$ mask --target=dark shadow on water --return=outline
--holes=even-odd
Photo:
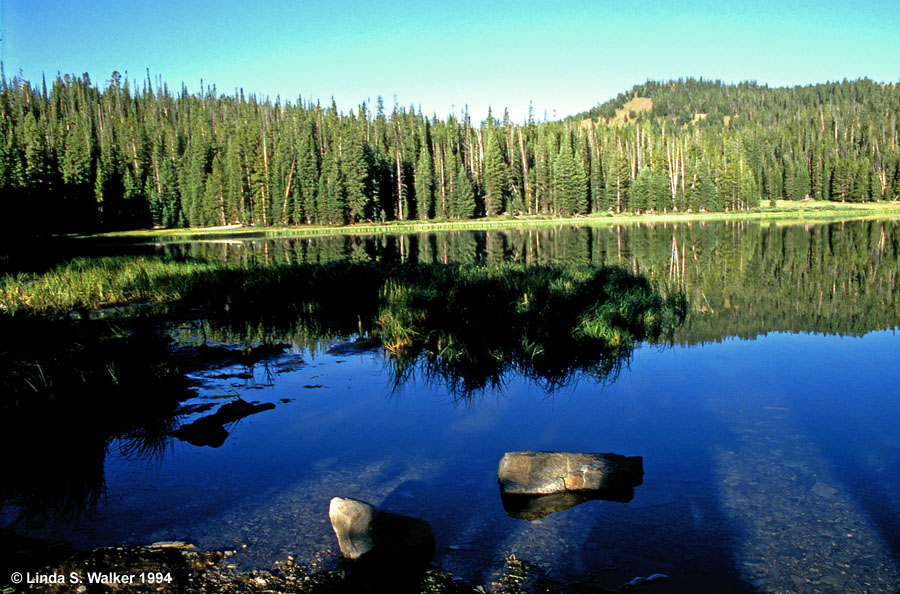
[[[185,374],[206,367],[239,364],[251,365],[282,352],[283,347],[241,350],[205,347],[175,348],[163,320],[139,319],[95,320],[0,319],[0,348],[11,356],[3,358],[0,427],[0,449],[13,454],[0,457],[0,473],[7,478],[0,483],[0,508],[20,526],[65,525],[91,516],[105,494],[105,461],[112,453],[128,460],[160,460],[174,439],[172,434],[197,436],[207,427],[207,441],[214,425],[224,432],[242,418],[275,407],[271,404],[255,405],[241,401],[223,405],[215,414],[183,426],[182,418],[202,412],[211,403],[181,404],[197,395]]]
[[[894,558],[900,561],[900,511],[897,504],[896,494],[892,497],[883,485],[883,481],[878,477],[872,476],[858,468],[846,471],[844,481],[851,490],[853,496],[859,503],[890,550]],[[893,467],[893,472],[887,472],[888,476],[900,477],[900,464],[894,462]]]
[[[848,496],[859,506],[860,510],[871,522],[872,526],[891,553],[895,560],[900,561],[900,498],[888,489],[900,487],[900,461],[892,460],[883,462],[884,467],[877,471],[866,467],[865,460],[873,458],[864,446],[851,440],[835,440],[833,434],[825,431],[828,421],[820,420],[821,426],[812,422],[818,416],[814,413],[804,415],[801,422],[805,422],[809,430],[816,438],[821,449],[826,455],[836,477],[840,478]],[[864,442],[866,438],[857,438]],[[882,452],[885,457],[890,454]]]
[[[224,404],[213,414],[204,416],[188,424],[183,424],[170,433],[175,437],[192,445],[198,446],[220,447],[228,437],[229,431],[224,426],[232,425],[244,418],[265,411],[274,409],[276,404],[270,403],[259,404],[247,402],[239,398],[231,402]]]
[[[185,379],[169,358],[170,340],[155,323],[137,319],[127,324],[93,321],[0,319],[1,349],[14,354],[3,361],[0,444],[4,452],[17,452],[0,460],[0,473],[15,480],[4,480],[0,492],[0,505],[16,508],[19,520],[27,523],[63,521],[90,512],[104,493],[104,460],[113,447],[125,457],[154,457],[163,451],[175,424],[174,414],[179,402],[193,395]]]

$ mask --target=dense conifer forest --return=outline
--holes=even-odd
[[[507,114],[475,124],[467,114],[429,117],[412,107],[362,104],[350,112],[304,100],[265,99],[237,90],[230,96],[210,87],[193,94],[183,85],[177,93],[149,74],[140,84],[116,72],[101,86],[84,76],[63,75],[36,85],[18,76],[0,78],[0,189],[9,221],[19,228],[63,232],[182,226],[348,224],[362,221],[460,219],[499,215],[541,214],[563,216],[606,212],[727,211],[751,209],[774,199],[858,202],[900,199],[900,85],[861,80],[788,88],[771,88],[750,82],[733,85],[701,79],[647,82],[587,112],[559,121],[513,123]]]

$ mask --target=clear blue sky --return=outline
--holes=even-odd
[[[382,94],[389,109],[395,98],[403,106],[415,105],[442,118],[467,104],[473,117],[481,120],[490,105],[498,118],[507,106],[515,122],[522,122],[532,100],[537,118],[566,115],[587,109],[646,80],[698,76],[736,82],[749,79],[778,86],[867,77],[884,82],[900,81],[900,6],[896,0],[783,2],[763,0],[748,2],[674,0],[637,2],[532,2],[528,0],[480,2],[429,1],[279,0],[257,3],[244,0],[1,0],[2,61],[8,78],[21,70],[26,79],[39,82],[42,75],[88,72],[94,81],[104,86],[113,70],[128,73],[130,80],[159,75],[176,91],[183,81],[191,92],[199,91],[200,79],[228,95],[239,87],[259,95],[295,100],[299,95],[329,103],[332,95],[343,112]]]

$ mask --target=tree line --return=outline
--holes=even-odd
[[[0,187],[10,221],[21,228],[68,232],[134,228],[228,225],[340,225],[364,221],[462,219],[486,216],[539,214],[566,216],[608,212],[723,211],[751,209],[774,199],[855,201],[900,200],[899,85],[860,80],[792,88],[771,88],[751,83],[732,85],[700,79],[645,83],[590,111],[559,121],[536,121],[531,113],[521,125],[511,122],[508,113],[475,124],[466,112],[442,119],[394,104],[388,113],[382,98],[345,113],[334,104],[263,98],[237,90],[231,95],[217,93],[215,86],[191,94],[183,84],[178,93],[148,74],[140,85],[114,71],[102,89],[87,76],[64,75],[36,86],[20,76],[0,76]]]

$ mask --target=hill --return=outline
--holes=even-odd
[[[722,123],[727,118],[739,117],[743,114],[751,120],[756,117],[768,117],[771,124],[792,110],[819,108],[829,105],[833,108],[848,106],[870,115],[872,111],[893,110],[896,115],[899,85],[891,83],[877,83],[865,78],[852,81],[832,82],[806,86],[776,87],[749,82],[726,84],[719,80],[687,78],[667,81],[647,81],[591,109],[576,115],[573,119],[614,119],[624,111],[632,110],[651,119],[662,118],[681,124],[695,123],[699,115],[714,123]],[[636,100],[642,108],[635,110],[632,106]]]

